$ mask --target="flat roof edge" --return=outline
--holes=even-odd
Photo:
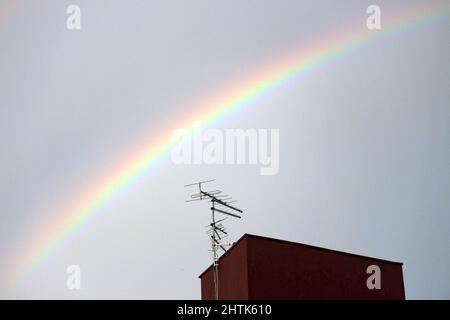
[[[355,257],[383,262],[386,263],[395,264],[403,266],[403,263],[401,262],[392,261],[384,259],[376,258],[368,256],[357,254],[326,248],[307,244],[274,238],[267,237],[253,234],[246,233],[238,239],[235,243],[233,243],[232,247],[219,258],[219,261],[224,257],[237,245],[245,238],[253,238],[258,239],[278,242],[287,244],[292,245],[306,247],[318,250]],[[213,265],[211,264],[197,277],[201,278],[209,269],[211,269]]]
[[[342,251],[312,245],[286,240],[262,236],[250,234],[244,234],[244,236],[266,240],[280,242],[288,244],[300,246],[307,247],[319,250],[346,255],[362,258],[367,259],[375,260],[388,263],[394,264],[403,265],[403,262],[400,262],[394,261],[368,256]]]

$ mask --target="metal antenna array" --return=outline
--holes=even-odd
[[[192,194],[186,202],[201,201],[206,200],[212,204],[210,208],[211,212],[211,218],[212,222],[207,226],[207,233],[211,242],[211,250],[213,254],[213,271],[214,285],[215,299],[218,300],[219,287],[218,270],[219,250],[225,252],[227,251],[226,247],[232,245],[224,240],[229,236],[222,222],[228,218],[226,217],[216,220],[216,213],[222,214],[234,218],[242,218],[239,214],[243,212],[243,211],[229,204],[237,201],[233,200],[231,196],[224,194],[223,195],[221,190],[215,190],[205,191],[202,187],[203,184],[215,181],[215,179],[212,180],[208,180],[185,185],[184,187],[198,186],[198,193]]]

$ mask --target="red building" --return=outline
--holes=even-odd
[[[297,243],[254,235],[244,234],[219,260],[218,272],[219,284],[219,299],[240,299],[244,300],[285,299],[289,300],[306,299],[405,299],[402,269],[402,263],[390,261],[353,254]],[[211,266],[200,275],[202,299],[214,299],[214,287],[213,268]],[[377,281],[379,288],[372,287]],[[377,280],[373,279],[378,276]]]

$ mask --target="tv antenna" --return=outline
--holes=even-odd
[[[198,186],[198,192],[191,195],[189,200],[185,202],[201,201],[205,200],[211,203],[211,223],[205,227],[208,228],[206,232],[210,239],[211,243],[211,249],[213,257],[213,269],[214,291],[215,300],[218,300],[219,294],[219,278],[218,273],[219,261],[219,252],[225,252],[227,251],[226,247],[233,245],[225,241],[228,236],[226,229],[222,223],[224,221],[229,217],[241,219],[241,214],[243,211],[229,204],[236,202],[231,196],[224,194],[223,195],[221,190],[213,190],[205,191],[203,188],[203,184],[209,183],[215,181],[215,179],[212,180],[207,180],[185,185],[184,187]],[[216,214],[226,215],[224,217],[216,220]]]

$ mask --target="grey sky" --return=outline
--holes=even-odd
[[[204,227],[210,219],[207,204],[184,203],[191,191],[183,188],[183,184],[213,178],[217,179],[215,186],[234,196],[245,211],[243,220],[226,222],[233,241],[246,232],[403,262],[407,298],[450,298],[450,236],[449,163],[450,112],[449,103],[450,67],[449,18],[428,23],[339,58],[218,123],[217,128],[280,128],[280,169],[277,175],[261,176],[257,165],[174,165],[168,158],[67,240],[63,247],[39,265],[16,292],[16,298],[200,298],[199,274],[211,263]],[[55,210],[76,197],[88,185],[97,183],[98,174],[127,155],[140,143],[157,135],[159,128],[176,125],[171,120],[190,115],[196,104],[283,55],[345,29],[364,30],[367,6],[376,2],[382,9],[382,19],[419,1],[209,1],[48,1],[21,1],[11,6],[8,0],[0,6],[0,282],[14,266],[14,256],[32,243],[31,231],[52,224]],[[81,7],[82,30],[66,30],[66,7],[74,2]],[[66,267],[72,264],[81,265],[82,290],[66,290]]]

